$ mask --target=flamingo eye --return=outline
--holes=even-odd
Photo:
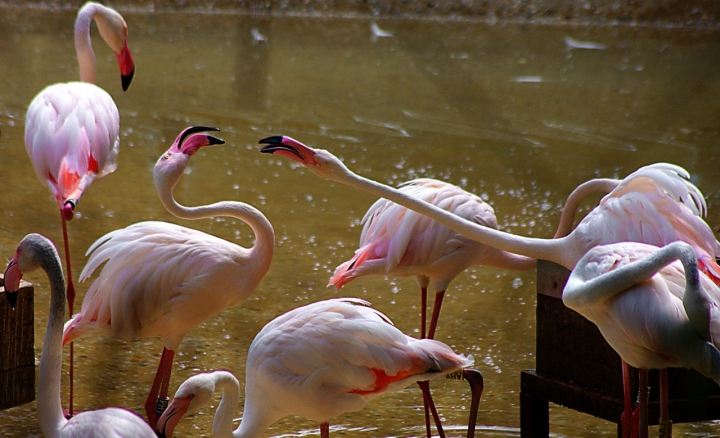
[[[166,160],[170,158],[170,154],[168,153],[167,153],[161,157],[163,158],[161,159]]]

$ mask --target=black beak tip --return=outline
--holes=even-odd
[[[207,137],[209,141],[209,144],[212,145],[225,144],[225,141],[219,138],[209,135]]]
[[[123,91],[127,91],[133,79],[135,70],[134,69],[127,75],[121,75],[121,79],[122,87]]]
[[[272,136],[263,139],[259,141],[259,144],[277,145],[282,143],[284,137],[282,136]]]
[[[7,300],[10,305],[12,310],[16,309],[17,302],[18,292],[10,292],[6,291],[5,294],[4,294]]]

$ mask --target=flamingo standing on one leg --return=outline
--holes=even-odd
[[[121,15],[114,10],[97,3],[88,2],[78,12],[75,27],[75,46],[80,67],[80,82],[59,83],[46,87],[31,102],[26,115],[25,140],[26,149],[38,178],[42,184],[48,187],[60,208],[67,274],[67,297],[70,315],[74,312],[75,289],[73,282],[66,222],[73,218],[75,208],[83,192],[97,179],[102,178],[115,170],[119,144],[119,112],[109,93],[94,84],[96,77],[95,57],[90,40],[90,28],[92,21],[96,21],[101,36],[116,54],[120,68],[123,91],[128,88],[134,74],[134,64],[127,42],[127,26]],[[70,345],[70,386],[69,415],[73,416],[73,349]]]
[[[329,421],[343,413],[360,411],[374,398],[384,393],[401,390],[415,382],[450,374],[461,370],[475,377],[479,376],[478,371],[465,369],[473,364],[472,358],[457,354],[449,347],[439,341],[409,337],[393,326],[385,315],[369,307],[369,303],[358,299],[345,298],[325,300],[294,309],[268,323],[254,339],[248,352],[246,370],[245,406],[241,424],[232,432],[232,419],[239,400],[239,385],[232,373],[220,371],[192,376],[179,387],[172,402],[158,422],[157,429],[160,437],[169,437],[184,414],[193,412],[210,402],[217,386],[225,392],[216,412],[212,433],[216,437],[260,437],[271,424],[288,415],[297,415],[319,422],[322,438],[329,437]],[[482,376],[475,380],[470,377],[475,413],[482,390]],[[474,427],[468,429],[468,436],[473,437]]]
[[[715,259],[720,253],[720,246],[708,224],[703,219],[707,208],[702,193],[688,180],[689,174],[681,167],[665,163],[659,163],[643,167],[622,180],[578,225],[575,230],[564,236],[571,226],[574,209],[568,208],[567,216],[564,211],[557,239],[527,238],[481,226],[393,188],[353,173],[336,157],[326,150],[311,148],[289,137],[275,136],[259,141],[265,145],[260,152],[278,154],[300,162],[317,175],[383,197],[420,213],[424,214],[463,235],[484,244],[513,253],[555,262],[571,270],[582,256],[593,246],[624,241],[633,241],[663,246],[674,241],[684,241],[693,247],[699,260],[700,269],[711,277],[716,283],[720,283],[720,268]],[[628,411],[623,416],[623,429],[627,432],[630,428]],[[608,189],[616,182],[606,181]]]
[[[46,438],[76,437],[99,438],[120,438],[129,436],[141,438],[153,438],[157,436],[144,420],[131,411],[119,408],[109,408],[81,413],[68,420],[63,416],[60,395],[60,385],[62,370],[62,327],[65,316],[65,283],[60,258],[53,244],[46,238],[38,234],[29,234],[20,242],[15,255],[8,265],[5,272],[4,281],[6,292],[17,293],[23,274],[42,268],[48,276],[51,292],[51,302],[47,328],[42,351],[38,376],[37,410],[41,431]]]
[[[91,276],[94,270],[107,261],[99,276],[89,288],[81,309],[65,326],[63,344],[90,334],[107,334],[127,340],[151,337],[161,337],[164,347],[158,370],[145,406],[150,424],[154,426],[166,400],[174,353],[189,330],[228,307],[244,302],[254,290],[269,268],[274,250],[274,232],[270,223],[260,211],[245,203],[226,201],[198,207],[183,207],[174,200],[172,190],[182,176],[191,156],[204,146],[223,143],[220,139],[198,132],[217,129],[204,127],[192,127],[183,131],[155,165],[154,175],[157,192],[165,208],[179,218],[196,219],[223,216],[234,217],[248,224],[255,232],[255,244],[249,249],[205,233],[177,225],[163,222],[140,222],[102,236],[88,250],[91,255],[81,274],[81,282]]]
[[[614,348],[625,362],[639,369],[641,374],[641,392],[639,408],[640,426],[640,437],[647,437],[647,369],[665,369],[669,367],[691,367],[720,384],[720,289],[712,279],[698,270],[698,262],[693,247],[683,242],[675,242],[661,248],[640,243],[625,242],[594,247],[575,265],[563,292],[563,303],[596,324],[610,346]],[[666,381],[661,386],[661,411],[667,416],[667,398]]]
[[[431,219],[390,201],[381,198],[370,207],[363,219],[364,226],[361,234],[359,248],[351,259],[338,266],[328,284],[338,289],[355,278],[372,274],[387,274],[403,276],[415,276],[421,289],[421,305],[420,338],[434,338],[444,294],[451,281],[470,266],[483,265],[522,270],[533,269],[536,265],[536,259],[520,256],[478,243],[459,234]],[[497,229],[497,220],[492,207],[476,196],[454,185],[433,179],[416,179],[401,185],[400,191],[442,208],[475,223]],[[440,437],[445,436],[430,396],[429,382],[422,380],[419,384],[423,394],[425,412],[427,436],[431,436],[429,413],[431,409]],[[432,282],[436,292],[429,329],[426,334],[427,287]]]

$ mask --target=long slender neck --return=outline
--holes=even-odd
[[[557,239],[543,239],[518,236],[478,225],[393,188],[371,180],[348,171],[343,177],[337,177],[336,181],[382,197],[425,215],[455,231],[469,238],[479,242],[502,250],[536,259],[542,259],[556,262],[571,270],[582,254],[578,254],[574,247],[572,237]]]
[[[50,282],[51,294],[51,300],[49,318],[40,363],[37,388],[38,388],[37,405],[39,420],[42,433],[47,437],[56,437],[67,422],[62,412],[60,386],[62,370],[62,335],[65,316],[65,293],[64,278],[59,259],[51,254],[44,254],[41,265],[47,274]]]
[[[213,436],[217,438],[230,438],[233,436],[232,425],[234,413],[239,403],[239,386],[237,380],[223,373],[218,373],[216,378],[215,385],[216,389],[222,389],[223,393],[215,414],[212,429]]]
[[[237,429],[232,434],[232,438],[261,438],[265,432],[278,418],[271,418],[265,415],[261,407],[255,406],[258,401],[261,405],[264,402],[248,396],[248,392],[246,387],[246,395],[245,406],[241,422]]]
[[[94,17],[101,6],[93,3],[87,3],[78,13],[75,28],[75,46],[80,69],[80,80],[83,82],[96,83],[96,59],[92,48],[90,34],[90,27]]]
[[[570,234],[575,216],[580,203],[584,198],[590,194],[598,192],[609,193],[621,183],[621,180],[611,179],[592,179],[578,186],[568,197],[562,211],[557,231],[554,238],[564,237]]]
[[[250,256],[257,264],[259,272],[266,272],[269,267],[274,251],[275,237],[273,227],[266,217],[257,209],[245,203],[230,201],[224,201],[202,206],[188,207],[179,204],[172,195],[172,187],[169,191],[162,187],[156,187],[158,195],[163,205],[169,212],[179,218],[192,220],[220,216],[234,217],[248,224],[252,229],[255,235],[255,241],[250,251]]]

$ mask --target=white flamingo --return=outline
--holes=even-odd
[[[17,293],[23,274],[39,269],[44,270],[48,276],[51,292],[51,301],[47,327],[40,362],[37,386],[38,390],[37,401],[38,418],[43,435],[48,438],[76,437],[99,438],[120,438],[130,436],[140,438],[152,438],[156,436],[152,428],[141,418],[133,412],[120,408],[107,408],[99,410],[83,412],[68,420],[64,417],[61,404],[60,385],[62,370],[62,329],[65,316],[65,283],[60,258],[53,244],[46,238],[38,234],[29,234],[21,241],[13,258],[8,265],[4,277],[5,290],[10,293]]]
[[[157,161],[154,171],[156,189],[165,208],[179,218],[196,219],[223,216],[234,217],[248,224],[255,232],[255,244],[249,249],[200,231],[164,222],[140,222],[107,234],[96,241],[88,250],[91,255],[81,275],[81,282],[88,278],[100,265],[107,262],[85,296],[81,311],[65,325],[63,344],[84,336],[105,334],[128,340],[150,337],[161,337],[164,347],[157,373],[145,406],[148,418],[153,427],[166,398],[174,353],[189,330],[225,309],[243,302],[250,296],[269,268],[274,250],[274,232],[270,223],[260,211],[245,203],[226,201],[198,207],[183,207],[174,200],[172,190],[182,176],[191,156],[204,146],[223,143],[220,139],[198,132],[216,129],[204,127],[192,127],[183,131],[168,150]]]
[[[329,437],[329,421],[343,413],[362,410],[372,399],[386,393],[400,390],[414,383],[460,371],[469,372],[476,378],[469,378],[473,392],[473,404],[468,437],[474,433],[473,412],[477,414],[477,404],[482,391],[482,378],[477,371],[464,369],[474,364],[472,358],[454,353],[452,349],[439,341],[409,337],[393,326],[385,315],[369,307],[369,303],[358,299],[345,298],[321,301],[297,308],[278,317],[266,325],[254,339],[248,352],[246,368],[245,405],[242,421],[236,430],[232,431],[232,419],[239,400],[238,380],[230,372],[220,371],[192,376],[179,387],[171,404],[158,421],[159,436],[169,437],[184,414],[195,412],[210,401],[216,388],[223,390],[223,396],[216,413],[212,431],[214,437],[261,437],[270,425],[287,415],[296,415],[319,422],[322,437]]]
[[[692,368],[720,383],[720,288],[706,275],[700,272],[694,249],[684,242],[674,242],[662,248],[635,242],[624,242],[594,247],[587,252],[576,265],[569,278],[563,292],[563,303],[595,323],[608,343],[626,363],[639,369],[641,374],[640,436],[647,436],[647,369],[665,369],[669,367],[681,367]],[[665,379],[660,386],[661,426],[667,426],[667,387]]]

